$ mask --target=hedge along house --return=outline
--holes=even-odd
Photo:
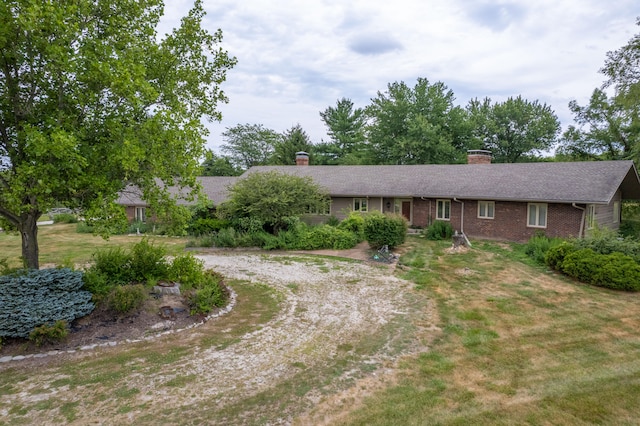
[[[430,225],[435,220],[449,221],[454,229],[470,237],[524,242],[540,231],[550,237],[581,237],[597,226],[618,229],[621,216],[621,200],[640,200],[640,179],[632,161],[556,162],[492,164],[490,152],[485,151],[470,151],[467,164],[451,165],[314,166],[309,166],[305,153],[298,153],[296,166],[255,166],[244,174],[273,171],[300,176],[310,176],[316,183],[325,188],[331,197],[330,211],[324,212],[343,219],[350,211],[398,213],[406,217],[411,225],[422,227]],[[314,222],[322,221],[322,215],[314,215]]]
[[[149,211],[149,206],[147,202],[143,200],[141,192],[137,187],[129,186],[119,194],[117,203],[124,206],[127,217],[129,221],[136,221],[145,222],[153,216],[153,213]],[[203,176],[196,179],[201,186],[203,194],[216,206],[228,199],[228,188],[236,182],[238,177]],[[169,193],[175,198],[178,205],[192,205],[196,202],[188,201],[182,196],[178,187],[169,187]]]

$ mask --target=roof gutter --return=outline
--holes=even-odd
[[[460,222],[461,228],[461,233],[464,237],[465,240],[468,247],[471,247],[471,244],[466,235],[464,232],[464,202],[459,200],[455,197],[453,197],[453,201],[457,202],[461,204],[461,224]]]
[[[578,238],[582,238],[583,231],[585,218],[586,210],[586,208],[581,207],[577,206],[575,202],[573,202],[571,206],[582,211],[582,217],[580,225],[579,234]]]

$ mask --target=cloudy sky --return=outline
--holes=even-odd
[[[638,0],[493,0],[350,0],[202,0],[207,13],[206,26],[209,30],[223,29],[223,46],[239,62],[229,73],[223,88],[230,102],[219,107],[224,120],[210,125],[209,148],[216,149],[223,143],[221,132],[240,123],[260,124],[281,133],[299,123],[315,143],[329,139],[319,113],[343,97],[351,99],[357,107],[364,107],[391,82],[403,81],[412,88],[419,77],[444,83],[454,92],[458,105],[465,106],[471,98],[489,97],[496,102],[517,95],[551,105],[565,127],[574,121],[567,105],[572,98],[585,105],[592,91],[605,80],[598,71],[603,65],[607,52],[622,47],[640,28],[634,24],[640,13]],[[165,17],[159,32],[166,33],[190,7],[193,0],[165,0]]]

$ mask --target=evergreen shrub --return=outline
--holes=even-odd
[[[91,301],[91,293],[82,289],[83,283],[83,276],[82,272],[64,268],[62,269],[49,269],[24,271],[10,275],[0,276],[0,321],[0,337],[14,337],[27,338],[34,328],[46,324],[50,325],[59,320],[63,320],[69,323],[92,312],[94,305]]]

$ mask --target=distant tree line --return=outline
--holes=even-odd
[[[466,107],[456,106],[454,93],[442,82],[431,83],[427,78],[419,78],[413,87],[404,82],[389,83],[385,91],[379,91],[367,106],[358,109],[349,98],[338,99],[335,106],[329,106],[319,114],[327,129],[329,140],[313,143],[299,124],[281,134],[258,124],[241,124],[225,130],[220,155],[211,153],[204,164],[204,173],[211,175],[237,175],[253,165],[293,165],[296,151],[307,151],[310,155],[310,164],[321,165],[380,164],[452,164],[465,162],[467,149],[484,149],[492,151],[494,162],[604,160],[609,159],[640,159],[640,34],[636,34],[623,48],[607,54],[605,65],[600,71],[607,78],[602,86],[594,90],[588,105],[582,107],[575,100],[569,103],[575,122],[562,133],[558,117],[549,105],[515,96],[497,103],[489,98],[470,100]]]

